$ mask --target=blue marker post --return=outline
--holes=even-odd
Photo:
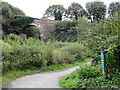
[[[105,70],[104,57],[104,52],[102,51],[100,52],[101,60],[101,66],[103,74],[104,76],[105,74]]]

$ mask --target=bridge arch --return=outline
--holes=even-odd
[[[40,33],[39,28],[34,25],[30,25],[32,24],[25,26],[23,29],[24,34],[26,34],[28,39],[28,37],[36,37],[40,39],[42,39],[40,37]]]

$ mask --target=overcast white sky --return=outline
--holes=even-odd
[[[66,8],[71,5],[72,2],[75,2],[81,4],[83,7],[84,9],[87,2],[96,1],[94,0],[3,0],[1,1],[5,1],[16,7],[17,7],[23,11],[27,16],[29,16],[37,18],[42,18],[43,14],[44,14],[46,9],[50,6],[54,4],[61,4]],[[120,0],[99,0],[102,1],[108,6],[110,3],[111,2],[113,2],[120,1]]]

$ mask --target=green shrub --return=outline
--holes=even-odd
[[[54,48],[59,48],[59,49],[63,47],[68,46],[70,44],[67,42],[55,41],[48,41],[48,43],[47,41],[48,45]]]
[[[68,53],[71,57],[72,55],[74,59],[72,60],[83,60],[88,57],[90,57],[90,50],[86,47],[79,43],[75,42],[76,43],[69,43],[69,45],[62,48],[60,49],[64,52],[68,52]]]
[[[65,32],[73,27],[75,27],[76,22],[72,21],[68,21],[64,20],[65,21],[56,21],[55,26],[55,31],[58,33],[62,31],[66,31]]]
[[[11,48],[11,47],[8,43],[1,40],[0,41],[0,52],[2,52],[2,49],[4,51]]]
[[[7,40],[9,40],[9,39],[13,41],[20,41],[22,39],[20,37],[15,34],[11,34],[7,35]]]
[[[88,66],[83,68],[82,68],[77,71],[77,76],[78,74],[79,79],[76,83],[76,87],[79,88],[116,88],[120,87],[119,80],[120,82],[119,76],[120,78],[120,72],[116,71],[118,72],[115,71],[114,75],[113,73],[109,74],[109,79],[107,76],[107,78],[102,75],[102,71],[100,67],[94,67]]]
[[[94,65],[97,65],[99,62],[100,57],[99,55],[100,51],[106,51],[108,49],[113,48],[111,47],[116,46],[116,48],[119,44],[119,24],[118,26],[119,21],[118,16],[113,16],[115,17],[110,17],[109,19],[99,22],[89,23],[85,20],[83,19],[79,19],[78,24],[76,27],[77,31],[78,41],[82,43],[82,44],[86,46],[90,49],[91,49],[93,53],[92,56],[94,60],[93,61]],[[115,62],[115,60],[112,61]],[[106,58],[107,60],[107,57]]]
[[[46,39],[46,40],[50,40],[48,39],[55,41],[53,40],[60,41],[64,41],[62,42],[68,41],[69,42],[73,42],[77,41],[77,32],[75,27],[77,23],[76,21],[57,21],[55,24],[55,28],[53,32],[49,33],[49,34]]]
[[[24,34],[28,35],[26,36],[29,37],[34,37],[38,39],[39,39],[40,35],[39,29],[38,28],[34,26],[31,26],[29,27],[24,30]]]
[[[18,36],[24,40],[28,38],[27,37],[26,34],[21,34]]]
[[[116,47],[115,45],[113,48],[109,49],[106,50],[105,55],[105,59],[106,63],[105,66],[106,64],[106,69],[107,69],[109,73],[114,71],[115,69],[119,69],[120,71],[120,46]]]
[[[95,66],[97,67],[92,66],[88,65],[90,66],[84,66],[78,69],[74,72],[73,72],[70,74],[64,77],[60,80],[60,85],[65,88],[119,88],[120,86],[120,74],[119,70],[115,70],[113,73],[109,74],[109,77],[106,77],[102,75],[102,68],[101,70],[100,66]]]
[[[15,43],[20,43],[18,44],[22,43],[23,43],[23,42],[22,38],[21,38],[15,34],[10,34],[6,36],[4,41],[10,44],[11,45]]]
[[[14,44],[14,46],[11,46],[11,49],[7,54],[4,50],[3,55],[3,71],[6,71],[16,69],[21,69],[34,68],[32,67],[39,68],[43,66],[46,66],[48,63],[52,58],[51,48],[47,47],[43,45],[40,46],[35,44],[34,42],[34,45],[24,44],[20,45],[18,44]]]
[[[69,52],[65,52],[61,50],[57,49],[55,50],[53,50],[53,63],[58,64],[66,63],[70,63],[72,59],[73,60],[74,60],[72,56],[69,56],[71,55],[67,53]]]
[[[55,64],[59,64],[72,63],[74,61],[84,60],[85,58],[89,56],[90,55],[87,55],[89,51],[89,49],[79,43],[61,42],[55,41],[57,42],[50,41],[45,43],[38,40],[39,39],[31,38],[27,38],[29,39],[22,38],[19,36],[13,34],[9,34],[6,39],[3,43],[6,42],[7,45],[7,42],[10,47],[11,48],[7,47],[6,48],[2,50],[3,66],[3,72],[8,72],[6,71],[17,69],[17,70],[31,69],[35,68],[37,69],[42,67],[43,66],[50,66]],[[5,46],[4,44],[3,49]]]

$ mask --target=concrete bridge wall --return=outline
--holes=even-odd
[[[54,25],[55,21],[51,20],[43,19],[39,19],[41,20],[34,20],[34,22],[29,25],[34,25],[35,26],[39,29],[42,40],[43,39],[52,31],[54,31]]]

